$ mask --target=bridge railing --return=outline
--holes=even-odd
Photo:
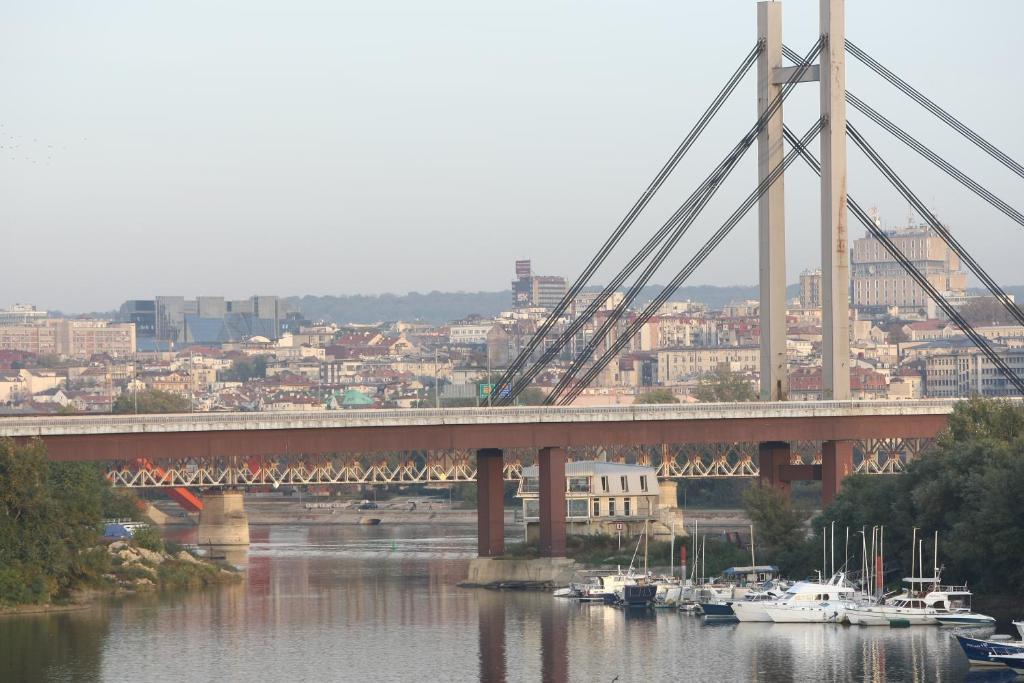
[[[576,421],[590,417],[616,420],[643,420],[658,416],[684,415],[698,417],[713,417],[737,412],[752,413],[769,411],[777,415],[791,414],[795,416],[843,411],[893,411],[911,414],[923,412],[949,412],[960,399],[912,399],[908,400],[877,400],[717,403],[568,407],[541,406],[488,408],[402,409],[319,411],[217,412],[134,415],[26,416],[0,417],[0,435],[10,428],[72,428],[82,426],[130,426],[233,423],[250,424],[271,421],[283,421],[307,423],[384,421],[403,422],[462,422],[473,419],[523,421],[538,419],[542,421]]]

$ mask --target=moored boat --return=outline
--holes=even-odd
[[[1018,654],[1010,654],[1002,655],[994,654],[990,656],[991,660],[999,664],[1007,666],[1018,674],[1024,674],[1024,653],[1020,653]]]
[[[954,634],[970,664],[974,666],[1002,666],[1006,663],[997,661],[992,657],[1019,654],[1024,654],[1024,641],[1014,641],[970,638],[961,634]]]

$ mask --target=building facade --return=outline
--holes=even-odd
[[[909,309],[927,311],[932,301],[875,237],[867,236],[854,241],[851,260],[853,306],[862,310],[883,309],[894,306]],[[966,289],[966,275],[961,271],[958,257],[947,246],[934,230],[925,225],[885,231],[891,240],[940,293],[948,292],[955,296],[962,296]]]
[[[657,520],[660,491],[656,470],[652,467],[595,461],[566,462],[566,520],[570,526],[568,533],[576,535],[613,534],[635,534],[646,524]],[[537,465],[524,468],[517,497],[522,500],[522,517],[526,525],[526,535],[528,540],[537,536],[539,521],[539,471]]]
[[[659,384],[671,384],[703,375],[713,371],[724,365],[735,371],[743,372],[747,371],[760,372],[760,349],[756,346],[731,346],[727,347],[695,347],[658,350],[657,368]]]
[[[802,309],[814,309],[821,308],[822,304],[821,295],[821,287],[822,273],[820,269],[806,270],[801,273],[799,277],[799,295],[800,305]]]
[[[541,276],[532,274],[532,263],[528,260],[518,260],[516,264],[516,279],[512,283],[514,308],[540,308],[548,310],[553,310],[566,294],[567,286],[565,278],[558,276]]]
[[[986,397],[1006,397],[1019,395],[1014,387],[992,363],[989,359],[976,349],[965,348],[955,353],[941,353],[928,356],[925,360],[925,395],[930,398],[946,398],[967,397],[975,395]],[[1012,349],[996,346],[995,351],[1017,376],[1024,376],[1024,349]]]

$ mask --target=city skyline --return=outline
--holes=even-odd
[[[291,295],[442,291],[500,291],[507,288],[506,262],[530,256],[542,271],[573,279],[680,139],[755,35],[752,14],[747,4],[694,8],[647,6],[593,8],[583,17],[570,6],[530,4],[491,10],[452,0],[430,12],[399,4],[386,9],[306,3],[297,12],[277,13],[268,5],[204,7],[204,30],[196,31],[190,14],[158,8],[65,10],[56,25],[46,2],[17,8],[5,28],[3,55],[21,67],[0,76],[13,104],[1,123],[3,194],[12,248],[49,259],[53,276],[33,278],[27,258],[8,265],[7,300],[72,311],[108,310],[121,300],[157,292],[216,291],[230,297],[260,290]],[[956,41],[963,51],[998,61],[1012,50],[1018,3],[990,3],[985,14],[955,12],[953,3],[933,3],[931,12],[869,1],[849,9],[848,35],[1016,157],[1022,146],[1011,107],[977,107],[1001,83],[999,74],[951,51],[925,51],[921,36]],[[1017,229],[876,130],[866,131],[997,279],[1012,285],[1019,279],[1003,243],[1020,238]],[[695,183],[696,171],[721,155],[753,118],[753,79],[748,77],[721,116],[610,260],[622,264]],[[816,188],[804,169],[794,168],[786,185],[798,201],[789,201],[787,281],[818,264]],[[735,284],[737,273],[756,273],[755,219],[751,216],[694,277],[692,283]],[[754,182],[751,156],[654,280],[665,282]],[[851,190],[865,205],[878,204],[886,226],[906,223],[907,206],[851,152]],[[909,104],[851,60],[849,87],[902,123],[910,121]],[[816,33],[816,2],[792,3],[786,5],[784,37],[800,52]],[[957,161],[979,153],[954,140],[935,120],[917,117],[913,132]],[[1000,196],[1012,198],[1017,187],[996,164],[984,159],[978,178]],[[809,90],[787,102],[787,119],[801,127],[816,103]],[[81,287],[75,266],[84,263],[106,276]],[[710,56],[710,62],[697,72],[687,67]]]

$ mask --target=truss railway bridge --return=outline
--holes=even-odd
[[[565,462],[570,458],[588,458],[600,450],[614,458],[655,466],[663,480],[711,477],[759,477],[763,482],[786,490],[792,481],[820,479],[825,503],[835,496],[845,476],[855,471],[878,474],[896,472],[942,431],[955,400],[919,401],[840,401],[587,407],[528,407],[261,413],[225,413],[1,418],[0,435],[23,442],[40,438],[52,459],[107,462],[109,479],[117,486],[167,488],[188,496],[188,489],[203,489],[203,512],[212,528],[242,511],[240,490],[247,487],[411,484],[416,483],[474,483],[478,486],[479,550],[482,556],[498,556],[504,552],[503,481],[518,479],[524,464],[537,463],[540,473],[541,546],[546,555],[563,556],[565,539]]]

